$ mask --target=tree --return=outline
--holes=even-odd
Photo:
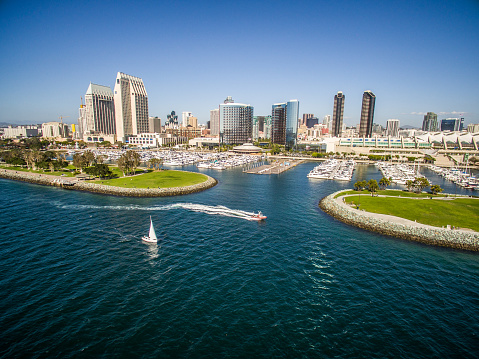
[[[435,195],[443,191],[443,189],[438,185],[431,185],[430,188],[433,195]]]
[[[92,151],[88,150],[84,152],[82,156],[87,166],[90,166],[95,162],[96,158],[95,154]]]
[[[136,152],[132,150],[130,150],[122,154],[118,159],[118,160],[117,164],[119,168],[123,173],[124,176],[128,174],[134,174],[137,167],[139,166],[140,162],[140,155]]]
[[[364,180],[360,181],[357,181],[354,185],[355,190],[360,191],[364,189],[367,185],[367,182]]]
[[[148,160],[148,167],[152,166],[151,167],[151,168],[159,171],[161,168],[163,164],[163,159],[155,158],[150,158],[152,159]]]
[[[83,173],[83,169],[87,166],[87,164],[82,154],[78,153],[75,153],[73,156],[73,165],[76,169],[76,170],[80,169],[80,172]]]
[[[372,179],[367,182],[367,189],[371,192],[371,196],[372,195],[379,190],[379,186],[376,180]]]
[[[410,190],[411,192],[411,190],[414,186],[414,184],[412,180],[407,180],[406,182],[406,186],[409,192]]]
[[[99,177],[101,179],[107,177],[111,177],[112,175],[113,174],[108,165],[104,164],[94,164],[94,165],[85,169],[85,172],[90,175]]]
[[[384,189],[391,184],[391,180],[385,177],[383,177],[379,182],[379,187],[380,185],[381,189]]]
[[[417,177],[413,182],[413,186],[416,190],[417,193],[420,193],[422,190],[430,185],[429,181],[426,178],[422,177]]]

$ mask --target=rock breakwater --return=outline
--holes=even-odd
[[[17,180],[36,184],[60,187],[67,189],[85,191],[102,194],[119,196],[140,197],[158,197],[184,195],[199,192],[213,187],[218,183],[216,179],[206,175],[207,179],[204,183],[182,187],[160,188],[126,188],[110,186],[83,181],[79,181],[75,178],[67,177],[63,177],[19,171],[0,169],[0,177],[13,180]]]
[[[338,191],[322,199],[319,203],[319,207],[324,211],[335,218],[345,223],[364,229],[382,234],[427,244],[471,251],[479,251],[479,233],[472,231],[454,230],[429,226],[420,224],[402,219],[393,216],[379,215],[355,209],[342,202],[342,197],[334,198],[338,193],[343,191]],[[397,222],[411,222],[411,225]]]

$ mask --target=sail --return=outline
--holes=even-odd
[[[150,219],[150,223],[149,238],[152,239],[157,239],[157,238],[153,224],[151,218]]]

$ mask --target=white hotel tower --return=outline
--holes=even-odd
[[[129,136],[135,136],[142,133],[149,133],[148,96],[142,80],[143,79],[118,72],[114,89],[115,112],[117,137],[118,141],[126,142]]]

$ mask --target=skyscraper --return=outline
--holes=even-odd
[[[177,129],[178,127],[178,116],[177,116],[175,111],[171,111],[171,113],[167,115],[167,120],[165,124],[165,127],[173,129]]]
[[[115,111],[114,98],[113,93],[110,87],[90,83],[85,96],[85,107],[84,114],[85,118],[84,122],[85,126],[81,129],[85,133],[116,134]]]
[[[116,122],[117,138],[124,142],[130,136],[135,136],[141,133],[147,133],[149,129],[148,98],[145,87],[141,78],[132,76],[118,72],[114,89],[115,112]]]
[[[372,133],[373,122],[374,116],[375,102],[376,96],[370,91],[365,91],[363,95],[361,114],[359,136],[362,137],[371,137]]]
[[[219,134],[220,122],[219,113],[219,109],[213,109],[215,110],[210,110],[210,134],[213,136],[218,136]]]
[[[272,104],[272,130],[271,139],[273,143],[284,145],[288,148],[293,148],[296,144],[297,140],[297,136],[299,112],[299,100],[291,100],[285,103]]]
[[[441,131],[462,131],[463,129],[464,118],[447,118],[449,119],[445,119],[441,120]]]
[[[332,136],[336,137],[340,137],[341,136],[343,121],[344,106],[345,96],[340,90],[334,98],[333,118],[332,125]]]
[[[323,119],[323,125],[325,125],[327,129],[331,132],[332,130],[332,126],[331,115],[325,115]]]
[[[234,103],[231,97],[228,97],[225,103],[219,105],[220,133],[220,142],[224,144],[242,144],[251,141],[252,137],[253,114],[254,108],[248,104]]]
[[[399,135],[399,120],[397,119],[391,119],[387,120],[387,125],[386,134],[389,136],[394,137],[398,137]]]
[[[313,118],[314,116],[314,114],[303,114],[301,125],[306,125],[308,117],[309,118]]]
[[[188,125],[188,117],[191,117],[192,115],[192,113],[190,112],[182,112],[182,127],[187,127]]]
[[[427,113],[424,117],[422,128],[423,131],[434,132],[439,131],[438,123],[437,118],[437,114],[436,114],[432,112],[427,112]]]

